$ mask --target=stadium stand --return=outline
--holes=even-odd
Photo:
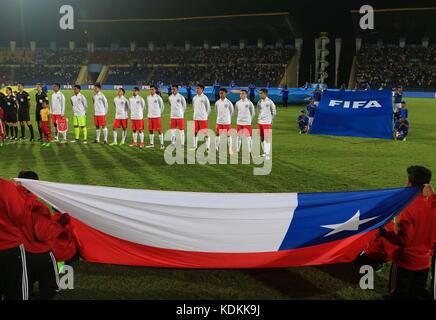
[[[425,47],[421,46],[408,46],[401,48],[398,46],[389,46],[379,47],[375,45],[366,45],[361,48],[357,55],[357,64],[358,68],[357,75],[357,82],[360,87],[366,87],[368,83],[371,88],[376,89],[383,85],[387,87],[393,87],[400,85],[408,89],[422,89],[431,88],[436,85],[436,46]]]

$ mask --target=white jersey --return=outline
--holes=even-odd
[[[153,95],[149,95],[147,98],[148,116],[148,118],[160,118],[164,110],[164,104],[162,98],[157,94]]]
[[[209,115],[211,111],[210,102],[206,95],[202,94],[200,95],[196,95],[194,96],[192,101],[193,105],[193,109],[194,113],[193,120],[208,120],[208,115]]]
[[[132,120],[143,120],[144,118],[145,101],[141,96],[137,95],[138,96],[134,96],[130,97],[129,102],[129,106]]]
[[[273,101],[267,97],[268,98],[262,99],[261,98],[258,102],[257,107],[259,111],[258,122],[258,124],[271,124],[273,119],[276,114],[276,107]]]
[[[108,112],[108,102],[105,96],[101,91],[93,96],[94,108],[94,115],[97,116],[105,116]]]
[[[217,119],[216,124],[227,125],[231,124],[231,117],[234,111],[234,107],[230,100],[229,101],[226,97],[224,100],[220,99],[216,101],[215,106],[217,115]]]
[[[125,96],[124,95],[120,97],[118,96],[117,95],[114,99],[115,109],[115,119],[128,119],[129,103],[129,102]]]
[[[85,116],[86,115],[87,107],[88,107],[86,98],[83,94],[79,93],[77,95],[73,94],[71,98],[72,109],[73,111],[73,115],[77,117]]]
[[[237,125],[251,125],[255,113],[255,109],[253,104],[249,99],[245,99],[245,100],[240,99],[236,104],[235,106],[237,111]]]
[[[179,93],[175,94],[177,95],[172,94],[169,96],[169,100],[171,108],[170,118],[173,119],[182,119],[184,118],[184,114],[186,110],[186,101],[184,97],[184,96]]]
[[[64,115],[65,111],[65,106],[66,102],[64,94],[60,91],[57,92],[52,94],[52,102],[50,108],[50,114],[55,115]]]

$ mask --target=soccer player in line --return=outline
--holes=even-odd
[[[226,134],[228,138],[227,142],[228,146],[229,154],[233,154],[232,147],[232,137],[230,136],[231,124],[231,118],[234,112],[234,107],[230,100],[227,99],[227,88],[219,88],[219,99],[215,102],[215,106],[217,115],[216,128],[216,136],[215,140],[216,150],[219,151],[221,134]]]
[[[33,142],[34,140],[34,133],[33,126],[30,120],[30,114],[31,100],[30,96],[24,89],[24,83],[18,83],[17,87],[19,92],[16,95],[16,99],[18,106],[18,121],[20,122],[21,132],[21,136],[20,140],[25,140],[25,126],[26,124],[30,132],[30,141]]]
[[[65,112],[65,98],[64,94],[60,91],[60,85],[59,83],[55,83],[52,87],[53,89],[52,100],[50,111],[51,116],[53,125],[55,129],[55,142],[59,142],[59,133],[57,125],[59,120],[64,116]]]
[[[117,90],[117,95],[114,99],[115,111],[115,117],[113,125],[113,134],[114,142],[109,145],[114,146],[118,145],[118,139],[117,129],[122,128],[122,136],[121,140],[120,145],[124,145],[127,134],[128,122],[129,100],[125,96],[125,91],[122,87]]]
[[[179,89],[177,85],[172,85],[171,90],[172,88],[172,93],[169,97],[170,106],[171,110],[170,115],[170,120],[171,140],[173,145],[177,144],[176,143],[176,130],[178,129],[180,133],[181,146],[184,146],[185,135],[184,132],[184,113],[186,112],[187,106],[184,96],[179,93]]]
[[[49,102],[47,94],[42,89],[43,87],[41,83],[37,83],[39,84],[36,84],[36,89],[37,91],[35,95],[36,104],[35,117],[37,123],[39,135],[39,141],[42,142],[44,137],[43,132],[41,120],[41,112],[42,106],[44,102]]]
[[[79,142],[80,134],[81,129],[83,133],[83,143],[87,145],[87,137],[86,118],[86,114],[88,106],[86,97],[80,93],[81,89],[80,85],[75,85],[73,89],[74,93],[71,98],[71,102],[73,111],[73,121],[75,140],[74,142]]]
[[[133,96],[129,100],[129,107],[131,115],[131,128],[133,132],[133,143],[129,146],[134,147],[138,146],[138,131],[140,138],[140,147],[143,148],[144,146],[144,118],[145,102],[143,98],[139,95],[139,91],[140,91],[138,87],[134,87],[133,92]]]
[[[106,116],[108,112],[108,103],[107,99],[101,90],[101,85],[97,83],[94,85],[94,89],[95,95],[93,96],[94,108],[94,122],[96,129],[96,138],[95,143],[100,143],[101,128],[103,128],[104,145],[108,143],[108,130],[106,124]]]
[[[315,90],[313,94],[313,97],[314,103],[317,107],[318,106],[321,100],[322,96],[322,94],[323,94],[320,86],[318,85]]]
[[[235,106],[237,114],[237,135],[238,133],[237,142],[237,152],[241,151],[242,141],[242,137],[245,135],[247,138],[248,150],[250,154],[252,150],[252,120],[255,114],[255,109],[252,101],[247,98],[247,90],[241,90],[240,96],[240,100],[236,102]]]
[[[4,113],[2,106],[1,100],[0,102],[0,147],[3,147],[4,142],[5,138],[5,132],[3,123]]]
[[[208,117],[211,111],[210,102],[208,98],[204,93],[204,85],[198,84],[196,88],[197,95],[193,97],[193,109],[194,131],[195,136],[194,139],[194,151],[198,145],[198,133],[203,132],[207,135],[205,136],[207,150],[209,153],[210,149],[210,138],[208,134]]]
[[[3,103],[5,116],[6,128],[6,138],[10,133],[9,140],[14,140],[14,141],[18,140],[17,114],[17,106],[15,98],[13,95],[12,88],[7,86],[6,91],[6,95],[3,99]]]
[[[164,110],[164,104],[161,96],[157,94],[157,88],[154,84],[150,88],[150,94],[147,98],[148,114],[148,129],[150,137],[150,144],[148,148],[154,147],[154,133],[156,130],[159,134],[159,137],[161,149],[164,149],[164,135],[162,131],[161,116]]]
[[[306,114],[306,110],[301,110],[301,112],[299,116],[297,117],[297,121],[299,128],[300,132],[299,132],[300,134],[304,134],[308,132],[309,118]]]
[[[263,154],[266,160],[270,160],[271,144],[271,127],[273,119],[276,114],[276,107],[273,101],[268,98],[268,90],[264,88],[259,91],[260,100],[258,102],[257,107],[259,112],[258,121],[258,127],[263,148],[264,153]]]

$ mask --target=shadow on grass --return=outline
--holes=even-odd
[[[290,299],[314,299],[318,298],[322,295],[328,294],[329,292],[315,285],[299,273],[289,269],[253,269],[251,270],[246,270],[243,272],[250,276],[264,285],[276,290]]]

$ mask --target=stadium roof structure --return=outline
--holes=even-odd
[[[375,9],[375,16],[377,17],[374,30],[362,30],[359,26],[360,15],[358,10],[352,10],[351,13],[352,14],[355,27],[356,35],[370,41],[372,40],[383,39],[389,41],[393,41],[398,44],[398,38],[403,37],[407,38],[408,42],[413,41],[419,44],[423,37],[427,37],[431,40],[436,40],[436,36],[433,31],[436,30],[436,3],[434,6],[414,8],[395,8]]]
[[[353,27],[356,15],[349,12],[369,3],[376,9],[403,9],[411,6],[419,8],[428,8],[434,0],[410,0],[406,1],[374,0],[325,1],[319,0],[289,1],[274,0],[262,1],[238,0],[219,1],[213,0],[162,0],[158,1],[146,0],[92,0],[69,0],[68,4],[74,7],[75,30],[61,30],[59,26],[60,6],[65,4],[65,0],[2,0],[2,31],[0,35],[0,46],[8,46],[11,40],[17,41],[17,47],[29,47],[29,41],[37,41],[37,47],[47,46],[52,41],[56,41],[59,46],[67,46],[69,41],[75,41],[78,46],[83,46],[89,41],[94,41],[97,46],[107,46],[114,41],[124,47],[131,41],[136,41],[138,46],[144,46],[149,41],[182,43],[187,39],[195,45],[206,40],[217,43],[224,40],[232,41],[242,39],[254,42],[260,38],[272,43],[276,39],[291,40],[297,38],[312,39],[324,31],[335,37],[352,38],[361,32]],[[384,13],[381,19],[376,18],[376,31],[380,34],[400,34],[398,30],[408,30],[409,34],[420,34],[434,28],[436,11],[423,9],[419,15],[409,11],[397,12],[398,15]]]

